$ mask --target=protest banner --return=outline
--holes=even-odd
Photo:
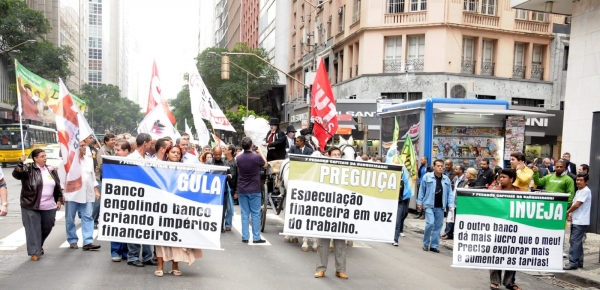
[[[569,194],[488,190],[458,189],[452,267],[506,270],[556,272],[563,272],[563,255],[564,233],[568,198]]]
[[[103,156],[102,189],[99,223],[99,240],[199,249],[221,249],[220,239],[223,209],[223,191],[225,186],[227,167],[203,165],[194,165],[179,163]]]
[[[289,175],[285,208],[284,235],[385,242],[393,242],[395,230],[402,166],[349,160],[314,157],[290,154]]]
[[[22,111],[21,114],[24,119],[34,120],[49,123],[55,123],[55,117],[59,106],[59,88],[58,84],[49,81],[33,73],[20,64],[16,59],[15,62],[15,68],[17,84],[17,97],[20,102]],[[70,94],[72,99],[81,112],[85,112],[86,106],[85,102],[73,94]]]

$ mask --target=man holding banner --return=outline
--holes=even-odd
[[[338,277],[342,279],[347,279],[349,278],[345,272],[346,268],[346,249],[347,249],[345,240],[341,239],[333,239],[335,258],[336,273],[334,274]],[[317,259],[317,271],[315,274],[315,278],[320,278],[324,277],[325,272],[327,268],[329,253],[328,247],[330,239],[326,238],[318,238]],[[342,153],[340,149],[336,147],[331,147],[328,151],[330,157],[336,159],[341,159]]]

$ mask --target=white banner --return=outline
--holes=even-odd
[[[171,162],[145,160],[103,156],[102,187],[101,205],[99,221],[99,240],[201,249],[221,249],[220,240],[223,210],[223,199],[225,186],[227,167],[202,165],[194,165]]]
[[[201,77],[195,64],[194,64],[190,70],[189,74],[188,83],[190,92],[191,110],[195,120],[194,122],[197,123],[196,118],[200,117],[201,118],[210,121],[213,129],[235,132],[235,130],[209,92]]]
[[[502,270],[557,272],[563,272],[563,254],[564,235],[568,198],[569,194],[547,193],[536,193],[512,191],[457,189],[457,206],[455,215],[453,258],[453,267]]]
[[[328,158],[320,158],[290,154],[289,185],[287,189],[284,228],[283,234],[287,235],[382,242],[392,243],[395,231],[402,166]]]

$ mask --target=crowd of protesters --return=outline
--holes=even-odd
[[[304,129],[297,138],[294,126],[288,126],[285,132],[279,129],[278,119],[270,119],[271,130],[267,134],[263,145],[268,149],[266,156],[255,145],[250,138],[243,137],[240,148],[232,145],[199,147],[190,143],[190,135],[184,134],[175,140],[168,137],[153,140],[149,134],[141,133],[135,137],[128,134],[106,134],[99,144],[94,144],[93,136],[81,136],[79,157],[82,165],[82,190],[65,196],[62,192],[63,185],[56,168],[47,165],[44,149],[32,150],[33,163],[27,164],[23,155],[13,172],[13,177],[22,181],[21,210],[26,234],[28,255],[37,262],[44,253],[43,244],[53,228],[56,212],[64,204],[66,208],[66,236],[71,249],[78,249],[78,239],[75,229],[76,212],[80,218],[82,226],[83,250],[97,250],[101,246],[93,243],[93,231],[98,225],[100,190],[102,186],[102,156],[115,156],[192,164],[219,165],[229,167],[224,208],[225,216],[223,232],[231,231],[234,204],[240,204],[242,219],[242,242],[265,243],[260,235],[261,179],[261,169],[268,166],[268,161],[282,159],[289,153],[309,155],[318,150]],[[570,270],[583,267],[583,241],[590,218],[591,192],[587,186],[589,179],[589,166],[583,163],[578,167],[570,161],[570,153],[565,153],[559,161],[548,158],[528,161],[523,153],[511,153],[510,168],[492,167],[488,160],[481,160],[479,170],[453,164],[451,160],[434,160],[431,164],[426,157],[421,157],[417,177],[417,218],[426,220],[422,250],[439,253],[440,238],[451,241],[454,237],[454,221],[449,219],[442,235],[444,215],[453,215],[456,205],[456,188],[474,189],[565,193],[569,194],[567,219],[570,224],[570,239],[569,262],[563,269]],[[180,277],[179,262],[192,263],[202,256],[202,250],[111,242],[111,261],[118,262],[125,258],[128,265],[137,267],[156,266],[155,276],[164,276],[164,262],[172,261],[170,274]],[[399,196],[396,227],[393,246],[398,246],[399,238],[405,236],[403,231],[410,198],[406,193],[402,184]],[[490,289],[499,289],[500,283],[509,289],[520,289],[515,282],[515,271],[508,271],[490,270]],[[345,272],[345,241],[334,241],[336,261],[336,277],[347,279]],[[329,253],[324,240],[319,243],[316,278],[324,277]],[[374,162],[386,162],[377,154],[356,154],[356,160]],[[7,199],[6,184],[0,175],[0,201]],[[341,150],[331,146],[325,155],[334,158],[340,158]],[[7,211],[5,204],[0,204],[0,215],[6,215]],[[248,231],[252,219],[252,234]]]

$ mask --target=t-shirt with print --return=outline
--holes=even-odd
[[[578,209],[572,212],[572,224],[577,225],[590,225],[590,220],[591,200],[592,198],[590,189],[586,185],[586,187],[582,189],[577,191],[573,200],[573,204],[577,202],[583,202]]]

